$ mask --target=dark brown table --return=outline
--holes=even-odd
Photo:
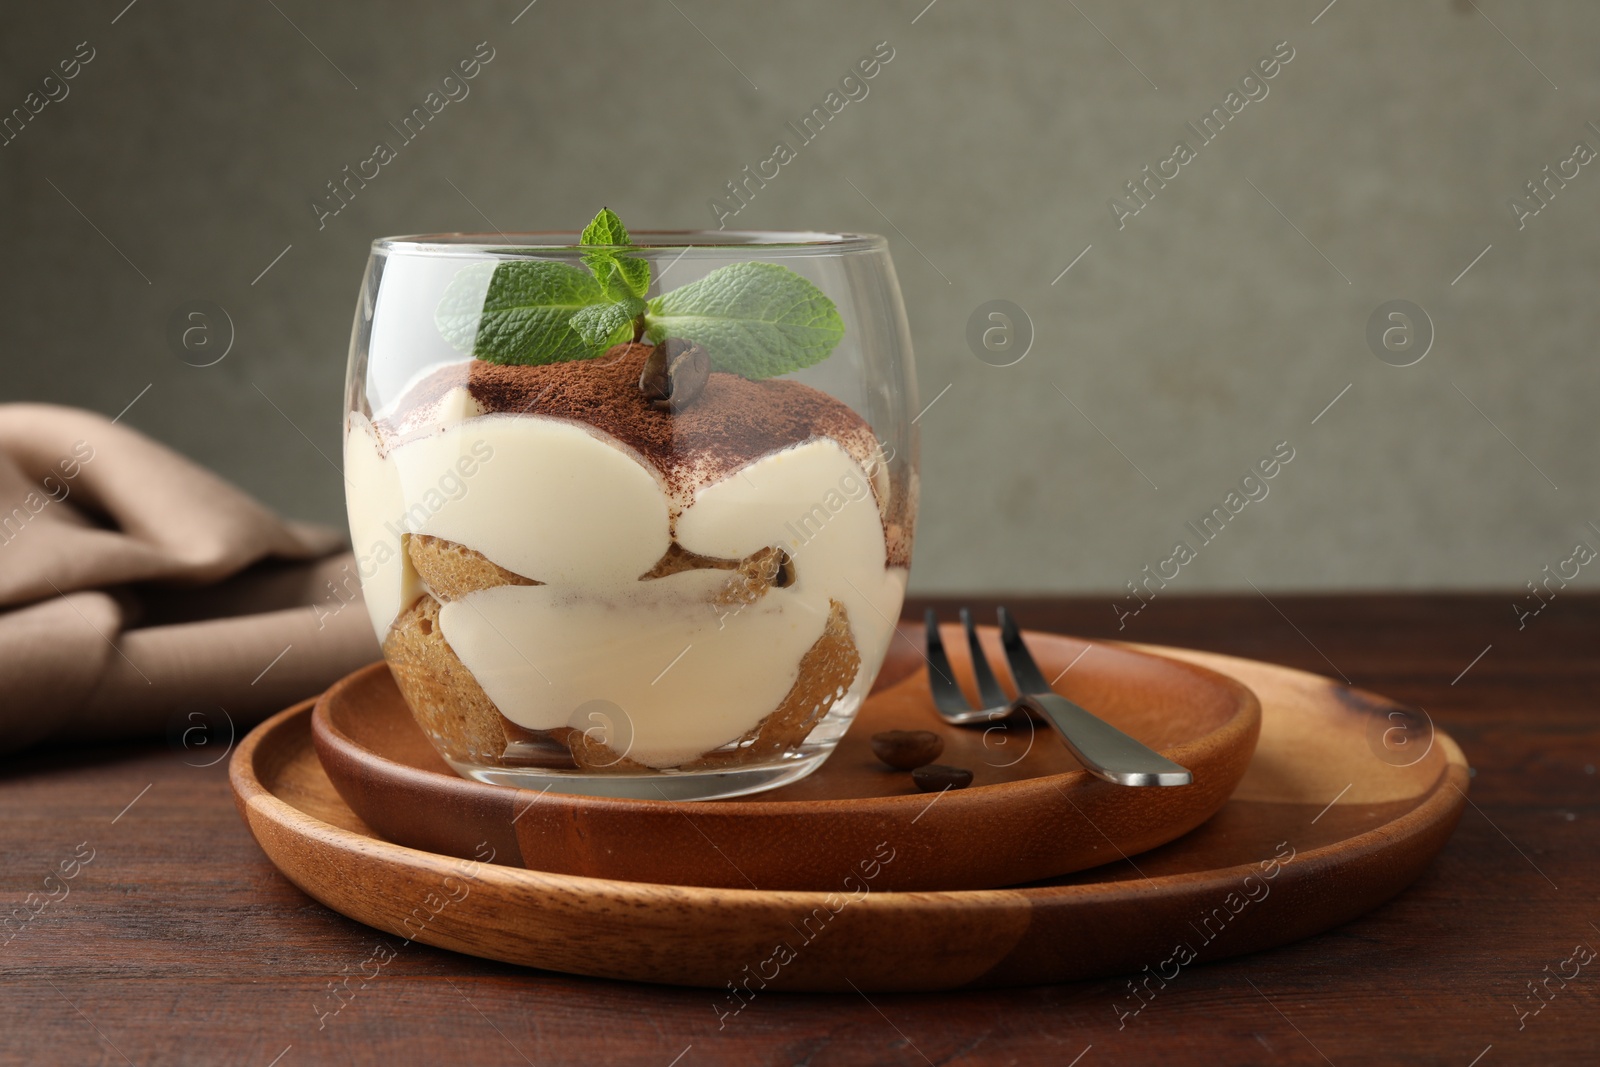
[[[169,744],[28,753],[0,764],[0,899],[20,906],[29,892],[58,896],[0,948],[0,1062],[69,1064],[439,1062],[510,1064],[772,1065],[1050,1063],[1270,1064],[1389,1063],[1472,1065],[1600,1062],[1600,958],[1572,976],[1575,945],[1600,950],[1600,598],[1563,594],[1520,628],[1511,595],[1162,597],[1119,632],[1107,599],[1008,600],[1029,627],[1211,649],[1348,677],[1354,683],[1422,706],[1459,741],[1476,768],[1469,807],[1451,843],[1415,887],[1372,914],[1314,939],[1275,951],[1197,968],[1119,1031],[1116,980],[956,995],[765,995],[719,1032],[710,991],[652,987],[534,972],[410,944],[321,1031],[315,1007],[342,968],[355,969],[381,935],[311,902],[266,862],[232,807],[224,761],[202,767],[217,751]]]

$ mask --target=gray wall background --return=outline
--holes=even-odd
[[[1583,141],[1600,150],[1600,7],[1577,0],[1524,5],[1502,0],[1168,3],[827,2],[758,5],[730,0],[417,2],[99,0],[85,5],[10,5],[0,16],[0,112],[10,111],[85,39],[96,56],[0,155],[0,304],[6,326],[1,399],[81,404],[125,421],[212,466],[289,515],[342,523],[338,428],[349,325],[370,238],[400,232],[579,227],[603,203],[637,227],[705,227],[724,183],[758,160],[880,40],[896,57],[736,219],[739,227],[866,230],[889,235],[914,332],[923,397],[923,496],[914,589],[1116,592],[1171,548],[1276,442],[1290,441],[1296,457],[1168,590],[1523,586],[1585,539],[1600,548],[1595,425],[1599,162],[1587,166],[1520,230],[1506,200]],[[1280,40],[1296,55],[1225,131],[1119,231],[1106,202],[1171,146]],[[470,87],[320,232],[310,202],[485,40],[496,55]],[[1398,297],[1425,307],[1437,336],[1423,361],[1400,369],[1376,359],[1363,336],[1372,311]],[[225,306],[237,331],[231,354],[210,368],[186,366],[167,343],[168,317],[196,298]],[[965,340],[970,315],[992,298],[1024,308],[1036,336],[1026,359],[1006,368],[980,362]]]

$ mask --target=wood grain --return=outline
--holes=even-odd
[[[1282,944],[1354,917],[1409,885],[1444,843],[1461,813],[1467,780],[1464,757],[1443,732],[1403,762],[1380,760],[1369,745],[1370,724],[1383,724],[1392,704],[1303,672],[1184,651],[1195,664],[1221,662],[1260,694],[1266,744],[1257,748],[1244,777],[1256,799],[1232,801],[1203,829],[1132,860],[1137,881],[1090,871],[1059,881],[1003,890],[895,892],[884,889],[885,874],[951,825],[961,831],[987,814],[918,798],[924,821],[881,819],[881,843],[825,892],[709,888],[597,879],[457,860],[377,840],[353,813],[339,811],[333,787],[311,744],[310,711],[304,704],[275,717],[240,743],[230,771],[241,812],[265,851],[293,882],[336,910],[394,934],[490,958],[594,976],[732,989],[721,1011],[736,1014],[755,993],[782,990],[920,991],[1078,979],[1143,968],[1176,971],[1193,962]],[[1110,840],[1127,805],[1101,811],[1090,801],[1052,813],[1064,833],[1075,825]],[[1305,804],[1298,790],[1274,791],[1312,767],[1328,769],[1348,785]],[[1030,642],[1050,661],[1073,662],[1076,650],[1037,634]],[[739,834],[747,805],[726,803],[731,818],[704,830]],[[880,694],[893,707],[897,693],[918,697],[914,676]],[[1095,645],[1102,661],[1116,661],[1118,650]],[[1123,1008],[1137,1015],[1137,997]]]
[[[797,783],[738,800],[689,803],[593,798],[496,786],[462,779],[446,766],[414,722],[385,666],[377,663],[336,684],[317,704],[310,728],[323,767],[353,811],[385,839],[447,856],[472,857],[481,841],[496,849],[497,862],[550,872],[665,884],[770,889],[835,889],[870,864],[876,890],[991,888],[1052,877],[1147,850],[1192,830],[1224,804],[1249,765],[1260,722],[1259,703],[1247,687],[1200,664],[1034,632],[1027,639],[1046,677],[1057,677],[1058,690],[1193,772],[1193,784],[1172,789],[1112,786],[1088,775],[1047,726],[1022,717],[1000,726],[967,729],[944,726],[934,713],[925,670],[877,689],[835,751],[817,772]],[[973,786],[934,799],[872,755],[870,736],[891,729],[936,730],[946,744],[940,762],[973,770]],[[955,633],[947,634],[958,682],[973,690],[969,657]],[[887,866],[872,862],[877,845],[894,841],[896,860]],[[998,659],[999,634],[989,626],[980,635]]]
[[[1585,970],[1521,1028],[1515,1010],[1547,965],[1554,971],[1581,939],[1598,948],[1600,775],[1599,597],[1565,593],[1519,632],[1507,594],[1161,598],[1119,632],[1107,599],[1007,601],[1027,626],[1099,637],[1193,646],[1334,674],[1323,653],[1358,685],[1423,706],[1472,758],[1472,801],[1451,841],[1412,887],[1386,905],[1326,934],[1267,952],[1188,968],[1125,1026],[1115,1011],[1136,975],[1022,989],[934,994],[797,994],[762,996],[722,1027],[706,991],[567,977],[481,960],[378,934],[311,901],[270,865],[241,822],[229,796],[224,760],[167,744],[33,751],[0,764],[0,898],[17,907],[84,840],[97,851],[61,902],[49,905],[0,951],[7,997],[0,1001],[0,1063],[272,1063],[438,1062],[451,1058],[506,1064],[713,1064],[782,1065],[1060,1063],[1098,1064],[1468,1064],[1492,1045],[1479,1063],[1589,1063],[1600,1040],[1600,986]],[[397,953],[319,1029],[319,1014],[342,974],[360,975],[380,940]]]

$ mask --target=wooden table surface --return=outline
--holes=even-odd
[[[1120,1031],[1114,1004],[1126,991],[1121,980],[954,995],[764,995],[719,1031],[714,994],[528,971],[409,944],[337,1015],[318,1021],[330,982],[368,960],[376,943],[398,941],[326,910],[293,887],[264,859],[234,810],[222,761],[223,727],[209,749],[197,734],[163,743],[82,751],[38,750],[0,762],[0,901],[55,898],[26,923],[0,929],[0,1063],[230,1063],[264,1065],[365,1062],[699,1065],[708,1064],[1248,1064],[1394,1063],[1468,1065],[1600,1062],[1600,960],[1588,955],[1600,947],[1600,598],[1563,594],[1520,628],[1509,595],[1160,598],[1119,632],[1107,599],[1009,601],[1027,627],[1208,649],[1299,666],[1420,705],[1459,741],[1475,768],[1470,805],[1451,843],[1415,887],[1374,913],[1320,937],[1275,951],[1192,969]]]

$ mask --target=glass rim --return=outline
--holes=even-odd
[[[730,249],[760,249],[792,255],[828,255],[886,250],[886,237],[871,233],[806,231],[726,230],[688,230],[643,230],[630,233],[636,243],[627,246],[580,245],[581,231],[475,232],[450,232],[382,237],[372,240],[372,254],[408,254],[461,257],[497,257],[609,250],[620,252],[677,252],[682,256],[701,254],[727,254]]]

